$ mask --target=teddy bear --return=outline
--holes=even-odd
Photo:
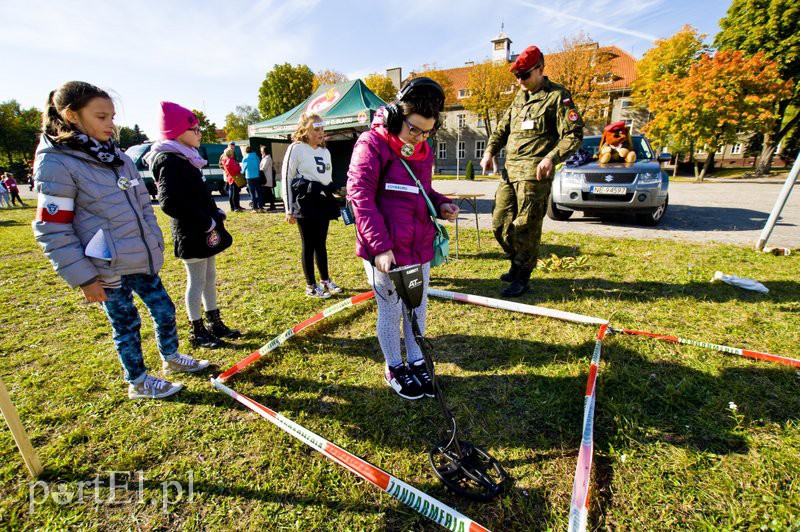
[[[620,121],[607,125],[604,129],[598,151],[599,155],[599,162],[605,164],[605,163],[621,161],[628,163],[632,163],[636,161],[636,154],[633,148],[628,129],[623,121]]]

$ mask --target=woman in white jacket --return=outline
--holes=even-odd
[[[301,237],[302,250],[301,255],[302,264],[307,283],[306,296],[316,298],[328,298],[333,293],[339,293],[343,290],[331,280],[329,275],[326,242],[330,220],[338,217],[339,211],[333,195],[331,157],[330,153],[324,145],[324,123],[318,115],[304,113],[301,117],[293,137],[295,142],[290,146],[284,159],[282,168],[283,184],[283,199],[288,223],[297,223]],[[320,285],[316,283],[314,264],[315,258],[320,275]]]

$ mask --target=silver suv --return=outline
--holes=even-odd
[[[670,155],[666,153],[656,156],[648,140],[643,135],[633,135],[631,139],[637,156],[636,163],[612,163],[602,164],[594,159],[584,165],[573,167],[564,166],[555,175],[547,211],[548,218],[563,221],[569,219],[574,211],[581,211],[590,216],[615,213],[634,213],[638,224],[654,226],[661,222],[667,210],[669,179],[668,175],[661,170],[660,163],[670,160]],[[597,154],[601,136],[586,136],[581,148],[593,156]]]

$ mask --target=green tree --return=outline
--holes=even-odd
[[[266,119],[274,117],[287,111],[301,103],[312,94],[313,80],[314,75],[308,66],[304,65],[291,66],[288,62],[281,65],[275,65],[272,71],[268,72],[259,90],[258,108],[262,116]]]
[[[41,112],[35,108],[23,109],[16,100],[11,100],[0,103],[0,162],[5,165],[12,166],[16,162],[27,162],[32,160],[38,142],[42,119]]]
[[[467,163],[465,174],[465,178],[468,180],[474,180],[474,171],[473,162],[470,158]]]
[[[776,120],[773,128],[765,133],[761,152],[759,156],[755,171],[758,176],[769,172],[776,147],[781,141],[800,121],[800,114],[788,115],[789,106],[800,107],[800,4],[795,0],[733,0],[726,17],[720,20],[721,31],[715,36],[715,45],[721,50],[741,50],[749,57],[762,52],[766,58],[776,61],[782,80],[793,82],[793,87],[789,93],[775,103]]]
[[[334,84],[349,81],[349,78],[343,73],[330,69],[326,69],[319,72],[314,73],[311,94],[318,88],[323,85]]]
[[[125,126],[119,128],[117,136],[119,145],[121,149],[125,150],[130,147],[136,145],[141,144],[149,140],[147,136],[139,128],[138,124],[135,124],[133,128],[129,128]]]
[[[229,113],[226,117],[225,132],[228,141],[246,139],[249,137],[247,127],[261,120],[258,110],[251,106],[247,105],[238,105],[233,113]]]
[[[191,110],[199,120],[199,126],[201,130],[201,143],[218,143],[219,139],[217,135],[217,127],[215,123],[211,122],[205,114],[201,111],[195,110]]]
[[[500,119],[514,97],[515,89],[515,81],[506,64],[499,64],[488,60],[474,66],[469,70],[467,88],[469,96],[463,100],[464,108],[474,113],[483,120],[487,137],[491,136],[493,127]]]
[[[397,90],[390,78],[379,73],[372,73],[363,78],[363,81],[368,88],[384,101],[388,103],[392,102],[396,96]]]
[[[672,140],[681,144],[704,148],[708,154],[705,165],[699,176],[701,181],[713,162],[713,155],[719,146],[737,141],[739,129],[763,133],[773,127],[775,119],[773,108],[775,101],[790,92],[787,83],[781,80],[776,63],[768,60],[760,53],[747,60],[740,51],[720,51],[713,55],[705,54],[693,65],[686,76],[667,75],[660,84],[654,87],[647,105],[656,113],[655,117],[643,130],[662,143]]]

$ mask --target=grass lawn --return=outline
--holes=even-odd
[[[86,304],[56,276],[30,233],[31,208],[0,211],[0,309],[0,371],[47,472],[43,484],[32,489],[9,432],[0,428],[0,529],[85,527],[107,529],[435,530],[430,521],[333,463],[209,386],[209,374],[181,378],[188,388],[169,401],[130,401],[101,307]],[[383,358],[374,335],[376,312],[373,301],[348,309],[303,332],[229,381],[229,385],[495,530],[565,530],[582,426],[583,398],[597,327],[432,299],[427,330],[450,405],[466,438],[490,451],[515,479],[512,489],[492,503],[475,503],[450,495],[435,478],[426,460],[443,422],[435,401],[406,402],[392,393],[382,381]],[[790,367],[636,337],[610,336],[604,343],[598,378],[589,524],[592,529],[800,529],[800,372]],[[610,319],[616,325],[798,358],[800,341],[800,258],[757,254],[745,247],[615,239],[545,233],[542,256],[578,257],[582,260],[548,261],[549,267],[536,273],[524,302]],[[231,214],[235,246],[218,257],[219,299],[224,318],[247,333],[224,350],[189,350],[183,299],[186,273],[170,252],[161,275],[178,308],[183,351],[211,359],[219,373],[286,329],[333,303],[304,298],[297,230],[276,215]],[[496,297],[505,264],[488,231],[478,253],[473,232],[463,228],[460,260],[434,270],[432,287]],[[353,257],[354,229],[334,222],[329,240],[332,277],[351,295],[368,290],[360,260]],[[68,500],[82,481],[108,482],[113,471],[133,473],[113,505],[107,487],[101,488],[100,502]],[[716,270],[761,281],[771,289],[766,295],[708,282]],[[145,362],[155,373],[161,370],[150,321],[142,309]],[[186,490],[191,479],[193,494],[162,505],[163,482],[176,481]]]

